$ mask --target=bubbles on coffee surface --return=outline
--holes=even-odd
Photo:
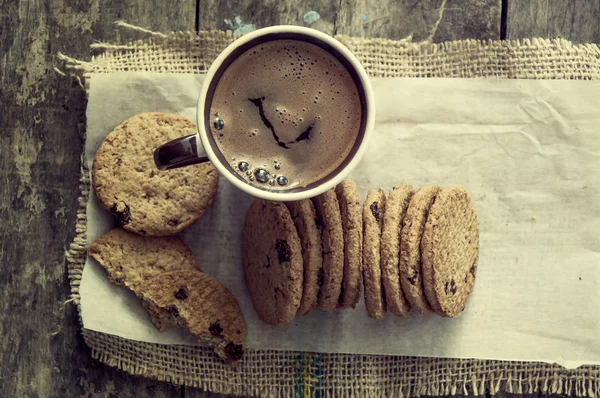
[[[238,163],[238,167],[240,171],[244,172],[248,171],[249,167],[249,164],[247,162],[243,161],[242,161]]]
[[[268,182],[270,177],[270,173],[266,170],[262,168],[258,168],[254,173],[255,176],[257,181],[263,183],[264,183]]]
[[[288,179],[284,176],[280,176],[277,178],[277,182],[280,186],[284,186],[288,184]]]
[[[240,173],[240,175],[249,181],[253,182],[255,181],[261,184],[268,184],[272,186],[278,185],[283,187],[289,184],[288,178],[284,176],[278,176],[274,171],[281,169],[281,164],[279,160],[273,160],[273,166],[274,170],[269,172],[267,165],[265,166],[254,168],[246,161],[235,162],[235,157],[232,157],[232,167]]]
[[[225,121],[219,117],[218,113],[213,121],[213,125],[216,130],[222,130],[225,126]]]

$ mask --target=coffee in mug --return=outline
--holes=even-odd
[[[294,40],[271,40],[250,48],[236,58],[226,69],[216,85],[210,106],[210,112],[214,120],[210,128],[218,149],[239,177],[256,186],[267,186],[271,189],[286,189],[308,186],[327,176],[340,166],[353,149],[360,131],[362,115],[360,94],[350,72],[334,55],[323,48],[306,41]]]
[[[217,57],[206,73],[200,92],[197,109],[198,133],[165,143],[155,150],[155,165],[162,170],[180,167],[210,160],[232,185],[249,194],[262,199],[292,201],[314,197],[337,185],[358,163],[364,153],[374,125],[375,109],[372,89],[367,74],[356,57],[342,44],[328,35],[309,28],[294,26],[276,26],[258,30],[238,38]]]

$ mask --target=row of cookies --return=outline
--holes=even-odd
[[[212,345],[218,355],[233,364],[240,360],[243,356],[246,333],[245,319],[236,299],[220,282],[202,271],[187,245],[179,237],[145,237],[116,227],[97,239],[88,249],[88,254],[106,269],[110,281],[118,285],[127,287],[138,297],[149,314],[151,322],[162,331],[175,327],[185,328],[201,341]]]
[[[243,233],[243,259],[246,283],[254,308],[261,319],[271,325],[286,325],[297,315],[307,315],[316,308],[327,311],[337,308],[354,308],[359,301],[362,288],[361,258],[362,254],[362,224],[359,199],[355,184],[350,181],[345,181],[336,188],[314,198],[293,202],[279,202],[256,199],[247,211]]]
[[[456,317],[462,312],[472,291],[477,270],[479,253],[479,227],[472,201],[465,188],[457,186],[426,186],[414,191],[411,185],[403,184],[395,187],[386,198],[384,190],[369,191],[364,206],[363,217],[365,225],[365,246],[363,260],[365,280],[365,304],[370,317],[377,319],[383,318],[387,309],[396,316],[407,317],[412,311],[433,312],[443,316]]]
[[[424,312],[434,311],[446,316],[456,316],[462,310],[471,291],[476,271],[479,245],[477,219],[468,193],[461,187],[424,187],[415,192],[411,185],[395,186],[387,198],[382,190],[370,190],[362,207],[355,184],[351,181],[344,181],[335,188],[310,200],[283,203],[256,200],[247,212],[243,235],[243,251],[246,282],[255,310],[263,321],[273,325],[286,325],[297,315],[307,315],[317,307],[325,311],[356,307],[364,286],[366,310],[371,318],[382,319],[387,309],[397,316],[406,317],[415,309]]]

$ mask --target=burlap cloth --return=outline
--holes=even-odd
[[[541,363],[364,355],[331,354],[284,351],[248,350],[242,363],[234,369],[227,366],[208,348],[154,344],[128,340],[82,328],[83,337],[97,360],[134,374],[220,393],[265,396],[389,396],[410,397],[424,395],[479,394],[503,391],[514,393],[550,393],[594,397],[600,396],[600,366],[583,366],[575,370],[566,370],[560,366]],[[468,40],[436,44],[380,39],[360,39],[340,35],[336,37],[355,53],[372,77],[427,77],[569,79],[600,79],[600,50],[596,44],[574,45],[565,40],[480,41]],[[82,81],[90,72],[141,71],[164,73],[199,73],[207,70],[212,61],[234,38],[230,32],[176,32],[168,35],[145,31],[152,37],[128,45],[94,44],[93,49],[100,53],[87,62],[79,61],[60,54],[68,71]],[[79,306],[79,288],[85,260],[86,238],[86,219],[85,208],[90,187],[88,169],[82,171],[80,205],[75,239],[67,253],[67,261],[72,290],[72,300]]]

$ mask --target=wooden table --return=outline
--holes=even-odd
[[[114,27],[113,21],[120,20],[157,31],[219,29],[241,30],[278,24],[294,24],[310,26],[331,34],[347,34],[362,37],[403,38],[412,34],[413,41],[432,40],[436,42],[458,39],[515,39],[529,37],[562,37],[575,42],[600,42],[600,0],[265,0],[0,0],[0,397],[208,397],[216,395],[132,376],[92,360],[80,334],[75,305],[68,303],[69,287],[63,255],[74,235],[81,156],[84,141],[86,97],[75,80],[55,72],[56,55],[59,51],[79,59],[89,59],[92,54],[89,45],[96,41],[127,42],[145,35]]]

